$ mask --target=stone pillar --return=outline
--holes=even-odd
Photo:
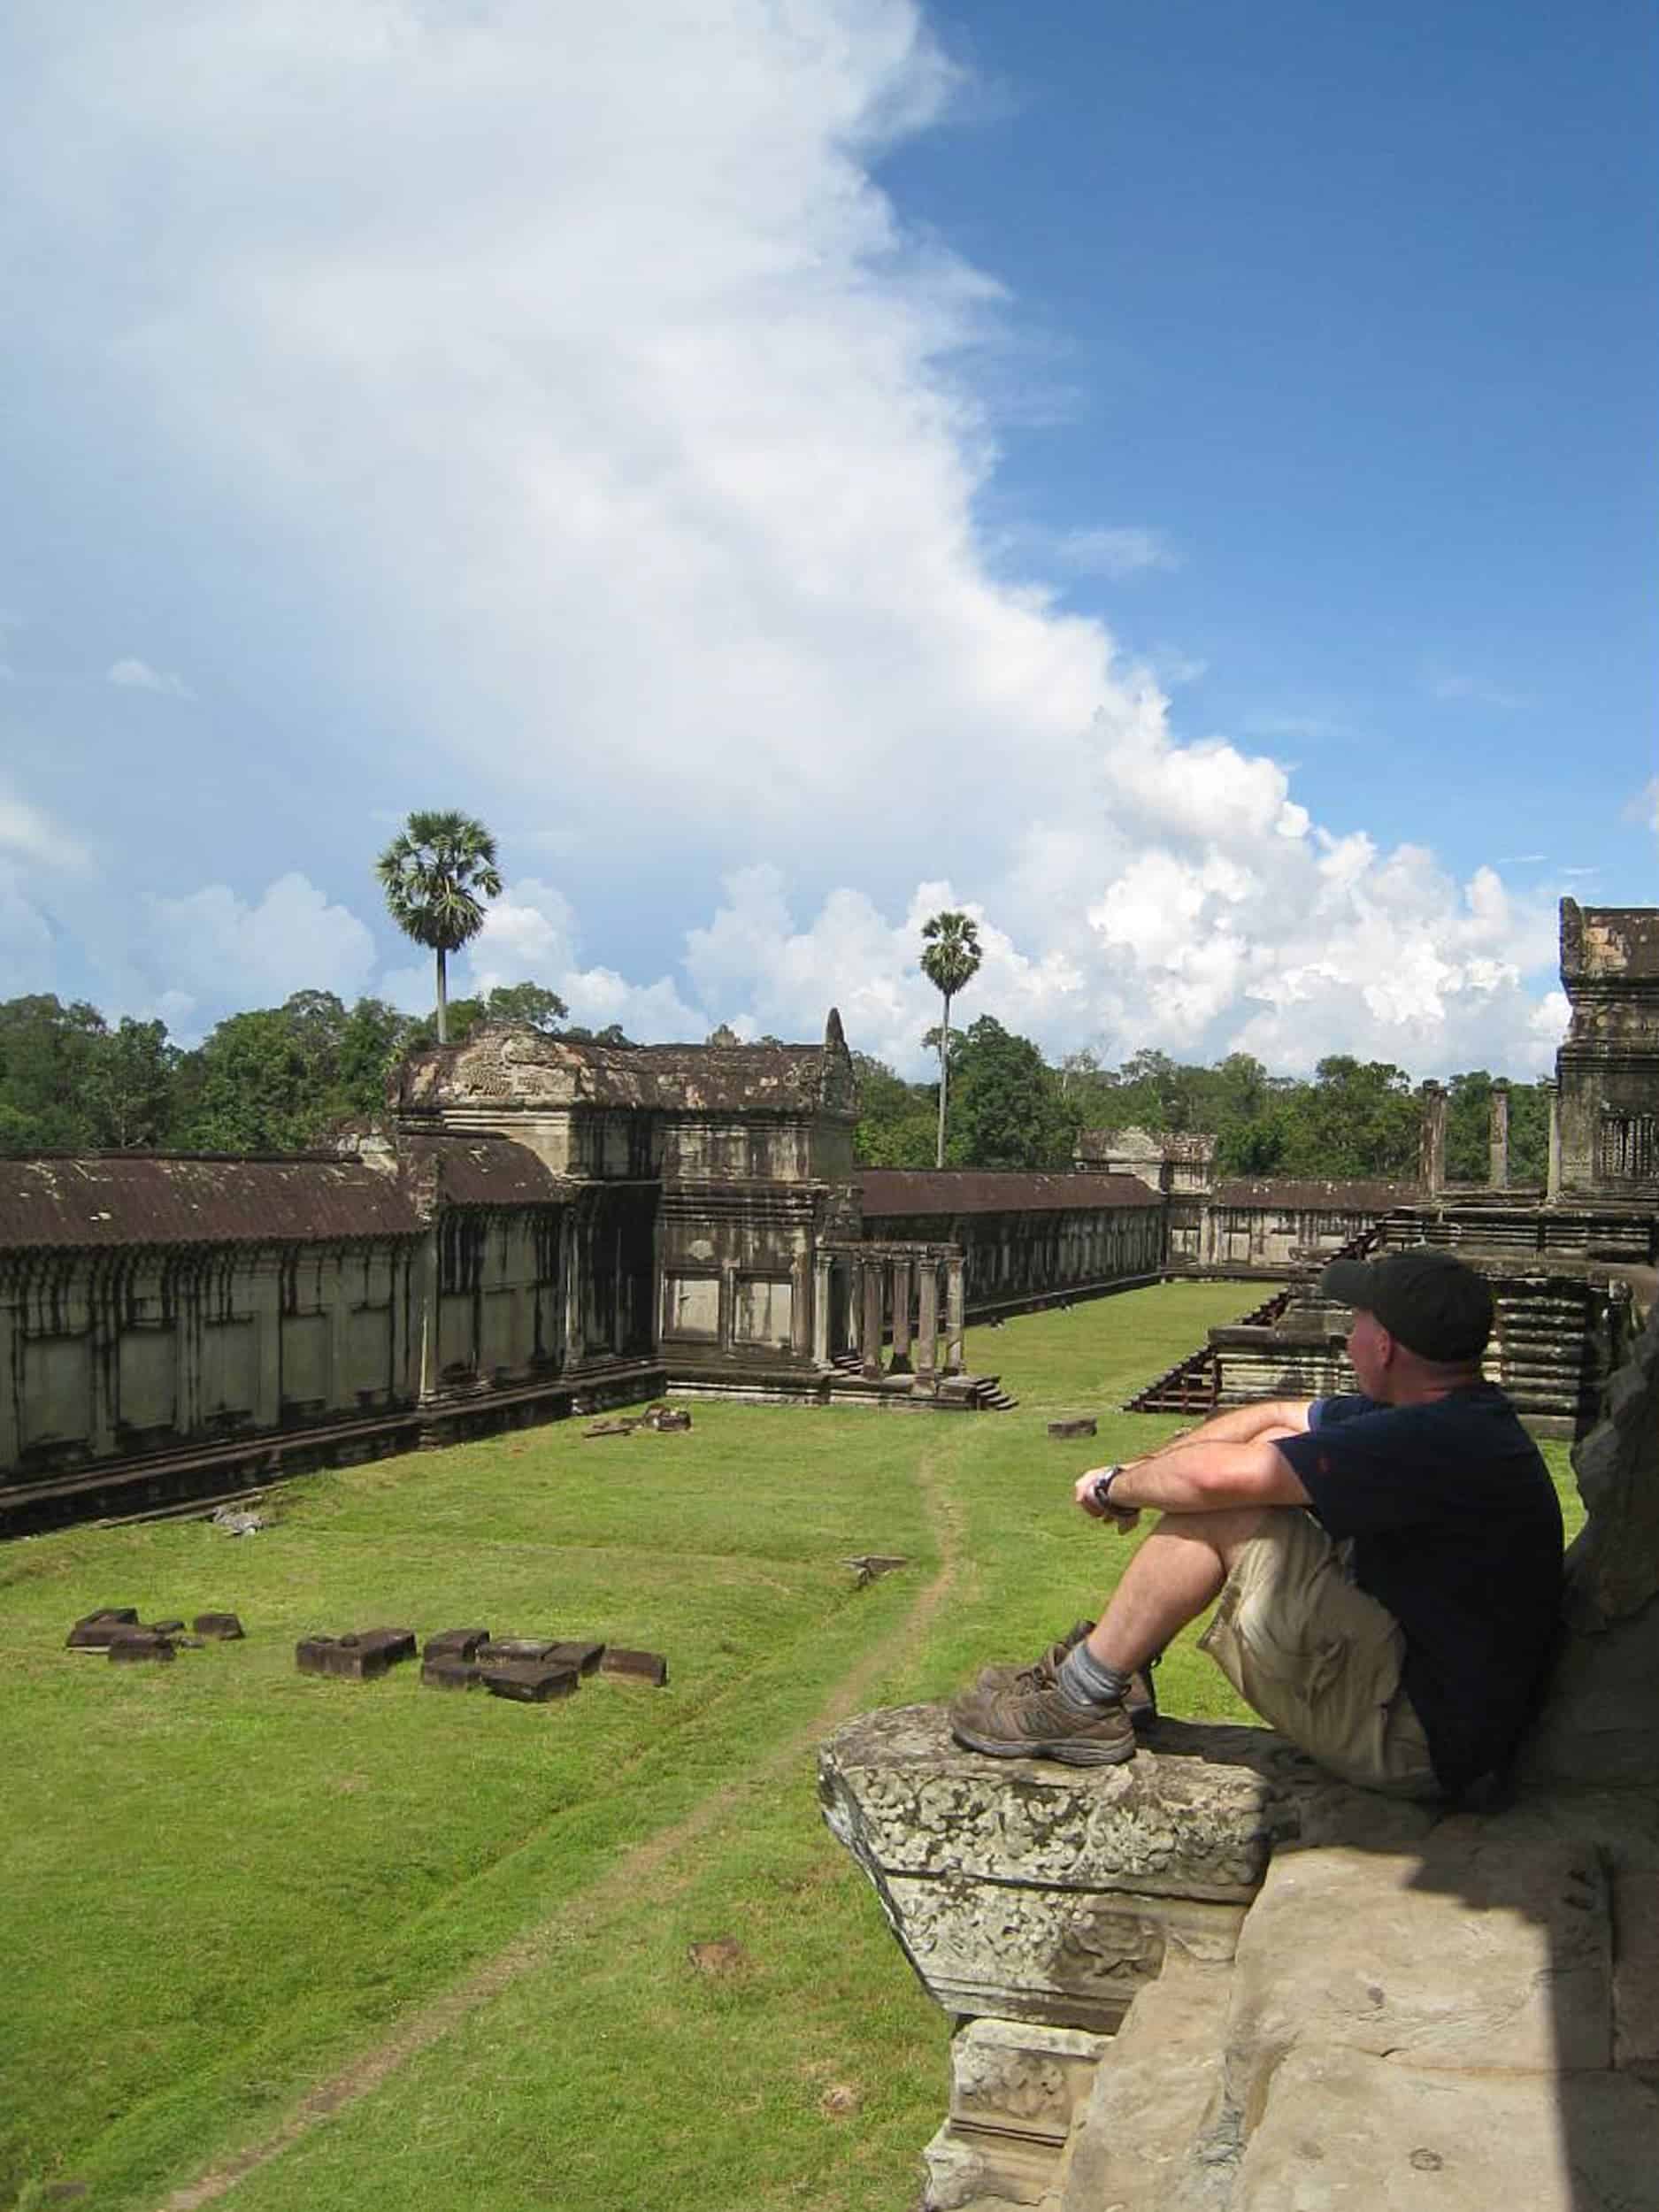
[[[946,1372],[952,1374],[962,1373],[964,1366],[964,1260],[958,1255],[947,1260],[947,1331]]]
[[[561,1227],[562,1302],[564,1325],[561,1367],[566,1371],[581,1360],[586,1349],[581,1311],[580,1258],[584,1241],[578,1218],[578,1206],[573,1204],[566,1208]]]
[[[899,1258],[891,1263],[893,1353],[889,1371],[896,1375],[911,1372],[910,1348],[911,1332],[910,1325],[911,1269],[909,1260]]]
[[[792,1263],[791,1334],[791,1358],[803,1362],[811,1357],[816,1333],[816,1305],[813,1298],[814,1259],[809,1249],[798,1251]]]
[[[827,1253],[819,1250],[814,1256],[812,1276],[811,1356],[816,1366],[827,1367],[831,1363],[831,1308],[833,1262]]]
[[[429,1223],[414,1263],[419,1320],[419,1347],[418,1395],[419,1402],[425,1402],[437,1392],[439,1376],[440,1263],[438,1223],[435,1215]]]
[[[0,1470],[10,1471],[16,1466],[22,1448],[21,1406],[23,1368],[21,1348],[15,1340],[20,1333],[17,1309],[6,1302],[0,1302]]]
[[[939,1301],[938,1263],[930,1257],[920,1267],[918,1289],[919,1309],[916,1370],[918,1379],[932,1380],[937,1372]]]
[[[1539,1087],[1547,1092],[1548,1105],[1548,1138],[1546,1204],[1554,1204],[1559,1202],[1562,1174],[1562,1146],[1559,1087],[1555,1080],[1546,1079]]]
[[[861,1255],[858,1264],[862,1276],[862,1316],[860,1335],[863,1375],[867,1379],[879,1379],[882,1372],[883,1294],[886,1264],[885,1258],[872,1255]]]
[[[1489,1114],[1489,1180],[1494,1189],[1506,1189],[1509,1184],[1509,1087],[1508,1082],[1501,1079],[1494,1083],[1491,1094]]]
[[[929,2177],[928,2204],[946,2205],[1055,2202],[1068,2140],[1087,2101],[1097,2066],[1111,2039],[1104,2034],[1045,2024],[980,2017],[960,2025],[951,2040],[951,2087],[948,2120],[923,2154]]]
[[[1430,1079],[1422,1085],[1418,1179],[1426,1195],[1436,1198],[1444,1192],[1448,1097],[1441,1084]]]

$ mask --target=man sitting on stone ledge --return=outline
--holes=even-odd
[[[1128,1530],[1148,1507],[1164,1517],[1132,1560],[1097,1624],[1085,1624],[1029,1670],[991,1670],[951,1707],[952,1732],[964,1746],[997,1757],[1048,1757],[1079,1765],[1118,1763],[1135,1754],[1134,1720],[1151,1711],[1143,1671],[1178,1631],[1220,1598],[1201,1644],[1256,1712],[1323,1765],[1348,1781],[1409,1797],[1453,1796],[1505,1763],[1532,1709],[1553,1649],[1561,1592],[1563,1525],[1552,1480],[1507,1398],[1479,1372],[1494,1317],[1486,1280],[1448,1251],[1417,1246],[1371,1263],[1337,1260],[1324,1271],[1322,1294],[1355,1310],[1347,1350],[1363,1394],[1258,1403],[1226,1411],[1144,1458],[1084,1474],[1073,1493],[1083,1511]]]

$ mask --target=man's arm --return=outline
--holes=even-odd
[[[1312,1400],[1262,1400],[1230,1409],[1210,1417],[1196,1429],[1183,1431],[1133,1463],[1138,1464],[1201,1442],[1249,1442],[1267,1434],[1304,1433],[1309,1426]]]
[[[1102,1509],[1092,1494],[1104,1470],[1092,1469],[1078,1480],[1073,1493],[1078,1504],[1095,1517],[1136,1512],[1144,1507],[1175,1512],[1205,1512],[1241,1506],[1308,1506],[1310,1497],[1269,1433],[1260,1433],[1241,1440],[1217,1435],[1215,1422],[1160,1452],[1122,1465],[1111,1486],[1110,1506]],[[1273,1425],[1277,1435],[1302,1432],[1305,1418],[1297,1428],[1283,1422]]]

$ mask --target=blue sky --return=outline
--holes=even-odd
[[[963,1009],[1112,1062],[1145,1043],[1197,1058],[1242,1047],[1284,1070],[1350,1049],[1426,1072],[1547,1067],[1560,1033],[1555,902],[1655,899],[1659,29],[1648,6],[1124,4],[906,6],[896,0],[613,0],[601,12],[527,0],[23,2],[0,22],[0,258],[13,316],[0,387],[0,995],[43,989],[166,1020],[180,1039],[306,985],[426,1002],[426,969],[380,913],[371,862],[410,807],[464,805],[497,830],[508,887],[458,984],[535,979],[648,1039],[736,1027],[811,1036],[834,999],[855,1043],[918,1073],[931,997],[915,968],[918,919],[945,902],[979,914],[988,957]]]

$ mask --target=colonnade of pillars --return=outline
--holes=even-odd
[[[814,1308],[814,1356],[821,1366],[831,1363],[833,1334],[861,1355],[861,1373],[873,1380],[884,1373],[913,1374],[921,1381],[964,1371],[964,1260],[960,1249],[918,1247],[847,1246],[820,1248],[817,1257]],[[837,1269],[845,1301],[840,1330],[834,1330]],[[884,1371],[883,1343],[890,1319],[892,1358]],[[941,1359],[941,1278],[943,1293],[943,1356]]]

